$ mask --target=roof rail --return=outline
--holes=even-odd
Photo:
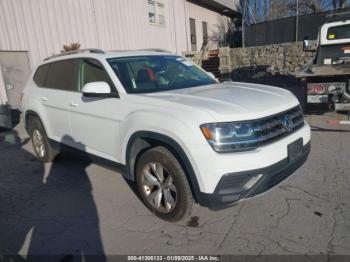
[[[151,48],[147,49],[141,49],[137,51],[151,51],[158,52],[173,53],[170,51],[165,49],[155,48]]]
[[[101,50],[103,49],[91,48],[85,48],[87,49],[82,49],[71,51],[63,52],[59,54],[53,55],[44,59],[44,61],[46,61],[53,58],[69,55],[74,54],[88,52],[90,53],[105,54],[105,51]]]
[[[125,50],[127,49],[123,50],[110,50],[108,51],[115,52],[128,52],[143,51],[159,52],[172,53],[171,51],[163,49],[154,48],[150,48],[148,49],[133,49]]]

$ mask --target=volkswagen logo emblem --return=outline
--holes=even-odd
[[[282,117],[282,123],[283,127],[287,132],[291,132],[293,128],[292,121],[289,115],[286,115]]]

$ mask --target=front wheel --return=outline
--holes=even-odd
[[[143,153],[137,163],[136,170],[136,181],[138,190],[143,201],[148,208],[156,215],[162,219],[173,222],[178,221],[190,215],[194,201],[193,200],[191,189],[184,171],[178,160],[176,158],[170,151],[163,147],[158,146]]]

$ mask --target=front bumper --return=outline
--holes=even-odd
[[[294,173],[298,168],[304,164],[310,152],[311,147],[310,142],[303,146],[303,153],[296,159],[289,161],[288,157],[274,164],[264,168],[228,174],[222,176],[213,193],[206,193],[200,192],[197,200],[200,205],[215,209],[225,208],[234,204],[241,200],[253,197],[263,193],[274,187]],[[254,176],[257,179],[254,185],[247,189],[245,186],[249,181],[254,181]]]

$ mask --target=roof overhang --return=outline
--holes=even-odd
[[[218,1],[212,0],[187,0],[187,1],[202,7],[218,13],[225,16],[233,18],[237,18],[242,17],[242,14],[239,12],[223,4]]]

